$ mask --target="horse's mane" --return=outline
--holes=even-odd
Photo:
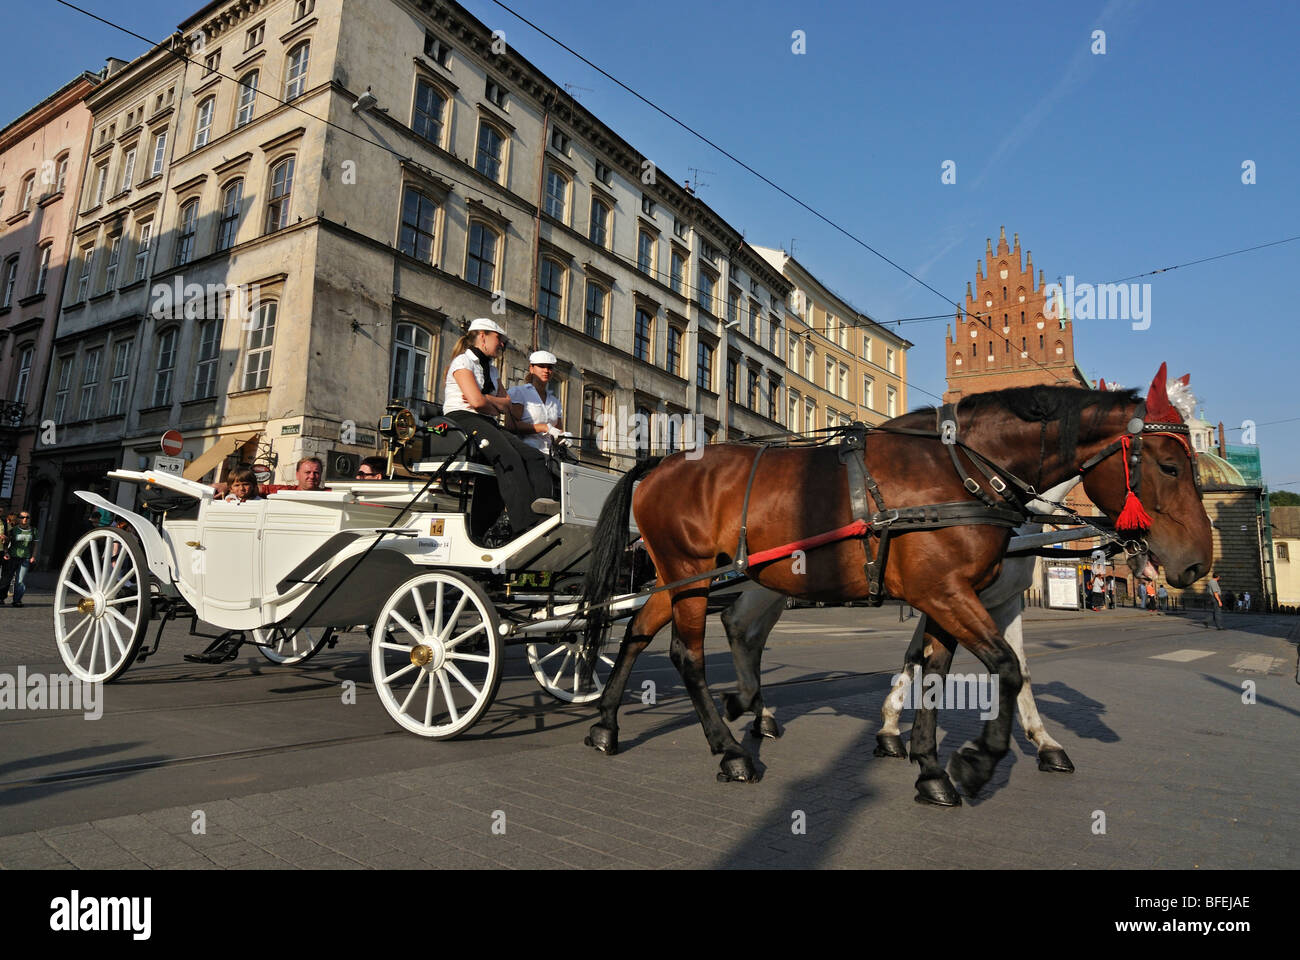
[[[969,423],[968,417],[1009,414],[1025,422],[1059,423],[1058,443],[1061,457],[1068,461],[1074,459],[1083,410],[1094,407],[1094,423],[1117,408],[1136,403],[1142,398],[1137,390],[1099,391],[1075,387],[1037,385],[1026,387],[1016,387],[976,394],[962,399],[958,407],[959,417]],[[936,406],[917,408],[893,422],[909,427],[934,427]]]

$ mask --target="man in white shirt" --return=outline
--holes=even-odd
[[[548,388],[558,358],[548,351],[540,350],[532,353],[529,358],[529,372],[526,382],[509,388],[508,393],[517,425],[515,431],[523,437],[523,442],[536,449],[548,454],[554,453],[557,444],[566,444],[572,438],[561,430],[562,412],[559,397]]]

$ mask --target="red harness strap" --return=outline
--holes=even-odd
[[[870,525],[864,520],[859,519],[849,524],[821,534],[799,540],[780,546],[749,554],[748,561],[751,566],[784,558],[799,550],[812,549],[830,543],[853,538],[865,537],[870,529]]]

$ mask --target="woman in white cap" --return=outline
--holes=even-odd
[[[539,350],[529,356],[529,372],[526,382],[509,388],[508,395],[513,404],[517,433],[523,437],[524,443],[547,454],[554,454],[558,445],[567,445],[573,437],[561,430],[562,412],[559,397],[548,389],[557,357],[549,351]]]
[[[499,414],[505,414],[509,422],[513,420],[512,404],[493,360],[503,354],[508,342],[505,330],[490,318],[478,318],[473,320],[454,348],[444,384],[444,414],[475,436],[474,448],[493,466],[514,534],[519,535],[542,518],[538,513],[553,513],[558,505],[552,498],[551,475],[542,454],[511,433],[501,429],[494,419]],[[478,440],[488,440],[487,446],[480,449]]]

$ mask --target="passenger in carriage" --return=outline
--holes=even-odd
[[[373,456],[362,460],[354,477],[357,480],[384,480],[387,463],[385,457]]]
[[[257,483],[252,468],[245,466],[241,466],[234,469],[228,477],[228,492],[225,497],[226,502],[239,503],[264,499],[259,492]]]
[[[504,415],[512,429],[515,423],[511,399],[507,394],[494,360],[502,356],[508,341],[504,330],[491,318],[474,319],[454,348],[444,383],[444,415],[488,442],[479,452],[493,467],[506,508],[512,533],[517,536],[543,519],[543,515],[557,513],[559,505],[553,498],[552,478],[544,456],[517,436],[497,425],[496,416]]]
[[[554,367],[558,362],[557,357],[548,351],[535,351],[530,355],[528,376],[525,383],[510,387],[507,391],[513,407],[512,412],[516,422],[515,432],[523,437],[524,443],[546,454],[556,455],[558,448],[567,446],[572,440],[572,435],[561,430],[562,412],[559,396],[548,389]]]

